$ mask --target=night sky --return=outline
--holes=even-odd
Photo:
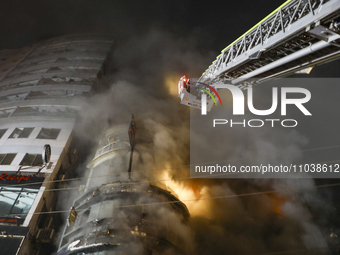
[[[284,2],[277,0],[264,0],[254,1],[250,0],[236,1],[194,1],[190,0],[156,1],[135,1],[131,0],[119,1],[106,0],[98,1],[83,0],[61,1],[54,0],[46,1],[39,0],[25,1],[1,1],[0,20],[0,49],[20,47],[53,37],[73,33],[83,33],[89,32],[110,34],[119,40],[138,34],[142,34],[152,29],[159,29],[170,32],[179,38],[185,38],[189,35],[197,38],[201,43],[200,47],[214,51],[218,55],[220,51]],[[321,75],[334,75],[336,69],[330,66],[317,73]],[[207,59],[207,66],[215,59]]]
[[[6,1],[2,0],[0,14],[0,49],[17,48],[53,37],[76,33],[97,33],[110,34],[119,41],[154,29],[170,32],[176,37],[185,39],[189,35],[200,41],[199,47],[205,50],[210,50],[216,52],[216,56],[228,45],[284,2],[277,0],[268,0],[218,1],[214,0],[208,1],[177,0],[169,1],[135,1],[131,0],[119,1],[106,0],[98,1],[83,0],[61,1],[54,0],[46,1],[41,0],[21,1]],[[337,77],[338,61],[313,71],[311,75],[317,77]],[[210,57],[206,59],[208,67],[214,59]]]

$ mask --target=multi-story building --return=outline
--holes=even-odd
[[[88,165],[89,171],[85,184],[85,193],[75,200],[69,214],[68,223],[65,227],[59,247],[58,255],[84,254],[95,255],[103,255],[162,254],[185,254],[186,243],[184,239],[188,237],[181,236],[180,229],[186,226],[189,215],[187,208],[177,197],[174,192],[159,182],[149,183],[143,176],[143,171],[133,171],[136,165],[142,165],[139,156],[134,157],[135,134],[133,118],[130,124],[114,125],[103,132],[95,156]],[[139,134],[139,141],[143,140],[143,134]],[[139,149],[142,155],[144,150]]]
[[[17,50],[0,50],[0,241],[1,253],[6,255],[19,254],[27,255],[38,254],[43,243],[48,243],[53,236],[53,214],[49,212],[54,210],[56,200],[54,194],[55,181],[61,178],[75,166],[76,151],[72,148],[72,135],[78,112],[81,108],[84,100],[91,90],[106,58],[111,48],[112,40],[104,36],[81,35],[67,36],[52,39]],[[51,146],[51,152],[50,159],[44,162],[43,157],[45,153],[44,147],[47,143]]]

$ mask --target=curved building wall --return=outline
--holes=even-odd
[[[15,107],[17,103],[22,107],[39,106],[39,103],[44,104],[49,99],[60,100],[67,99],[60,104],[71,107],[76,108],[80,106],[81,99],[88,94],[91,88],[112,44],[112,40],[104,37],[97,37],[86,35],[81,35],[77,36],[67,36],[48,40],[48,41],[15,51],[0,51],[0,110],[3,111],[0,117],[16,116],[16,111],[10,111],[11,106]],[[56,101],[54,105],[59,105]],[[43,103],[39,100],[45,100]],[[5,114],[5,111],[10,114]]]
[[[90,172],[88,177],[84,194],[73,202],[73,208],[77,214],[76,218],[69,217],[69,221],[64,230],[60,243],[58,255],[81,254],[119,255],[144,254],[185,254],[183,247],[185,242],[178,230],[179,225],[185,224],[189,217],[189,213],[185,205],[169,189],[149,184],[139,173],[134,174],[134,165],[138,163],[138,156],[133,157],[132,172],[130,176],[128,172],[131,149],[128,134],[128,124],[124,125],[117,125],[107,130],[103,134],[94,157],[88,166]]]
[[[4,131],[0,140],[0,153],[8,151],[22,153],[28,152],[28,147],[32,148],[32,153],[40,152],[45,143],[50,143],[53,148],[52,157],[55,162],[66,144],[71,133],[77,114],[95,82],[98,73],[112,44],[112,40],[103,37],[84,35],[68,36],[51,39],[41,43],[18,50],[0,51],[0,129]],[[17,170],[24,155],[17,155],[11,164],[7,166],[0,165],[0,170]],[[34,130],[24,139],[10,137],[16,129],[30,128]],[[47,133],[45,138],[40,136],[43,129],[60,129],[59,133],[55,138]],[[54,172],[51,168],[48,172]]]
[[[30,228],[28,235],[30,239],[26,238],[22,243],[18,254],[36,254],[40,243],[50,242],[53,235],[53,216],[35,214],[52,210],[55,203],[54,192],[44,191],[56,187],[51,181],[61,178],[60,172],[74,167],[75,153],[69,151],[76,118],[86,98],[95,85],[96,79],[109,52],[113,42],[109,37],[92,35],[74,35],[55,38],[16,50],[0,50],[0,176],[15,178],[25,176],[20,182],[0,177],[0,203],[4,209],[0,211],[0,230],[12,225]],[[43,166],[42,157],[42,152],[45,144],[51,144],[51,161]],[[24,194],[29,183],[28,178],[39,184],[30,189],[25,198]],[[21,191],[8,188],[13,184],[20,187]]]

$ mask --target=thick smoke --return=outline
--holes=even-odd
[[[321,251],[328,246],[323,231],[317,224],[316,213],[327,213],[328,208],[318,196],[313,179],[256,179],[181,179],[189,176],[190,134],[189,109],[180,105],[177,96],[177,81],[184,74],[198,77],[214,57],[215,53],[200,50],[200,43],[189,36],[185,38],[177,38],[169,32],[151,31],[141,36],[136,36],[117,43],[111,59],[110,72],[100,81],[110,87],[109,91],[93,96],[82,117],[82,136],[96,142],[98,130],[119,123],[128,123],[132,112],[135,116],[137,128],[137,148],[142,153],[137,155],[133,171],[137,173],[137,179],[155,181],[173,177],[176,181],[164,181],[165,186],[171,183],[189,208],[191,215],[188,225],[178,221],[173,227],[175,232],[186,240],[187,249],[193,254],[273,254],[277,252],[289,252],[293,254],[303,254]],[[254,135],[251,130],[245,135],[243,131],[238,129],[229,130],[226,135],[217,137],[222,147],[231,147],[224,160],[236,161],[242,157],[249,164],[260,163],[264,160],[273,163],[281,164],[293,162],[301,158],[300,147],[308,143],[306,139],[293,130],[289,132],[274,128],[264,129]],[[175,217],[170,211],[164,212],[159,211],[159,223]],[[267,190],[277,191],[265,194],[252,194]],[[204,137],[199,133],[191,136],[200,136],[204,148]],[[229,198],[211,199],[204,198],[230,196]],[[215,151],[211,151],[212,156],[220,151],[218,147]],[[241,196],[237,194],[249,194],[253,195]]]

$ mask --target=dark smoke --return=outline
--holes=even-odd
[[[109,126],[108,119],[113,123],[128,123],[131,113],[135,114],[140,138],[152,141],[155,146],[145,146],[142,153],[143,163],[135,166],[135,171],[144,169],[148,172],[142,179],[163,179],[154,175],[153,170],[171,168],[170,176],[176,178],[189,176],[189,169],[181,166],[189,164],[189,110],[180,104],[176,97],[177,79],[185,74],[198,78],[218,54],[217,50],[221,49],[255,24],[282,3],[282,1],[241,1],[212,1],[201,3],[197,1],[176,1],[163,5],[163,1],[98,1],[78,0],[65,2],[53,0],[49,1],[34,0],[26,1],[3,1],[1,20],[1,48],[21,47],[48,38],[71,33],[94,32],[113,34],[117,41],[116,49],[112,58],[111,72],[101,81],[111,88],[109,92],[94,96],[85,109],[79,129],[79,139],[87,150],[85,154],[94,153],[101,130]],[[260,191],[307,187],[308,191],[279,192],[272,195],[263,195],[212,200],[201,202],[187,202],[189,208],[196,204],[202,204],[205,209],[198,215],[193,212],[189,224],[194,242],[194,254],[264,254],[286,251],[310,249],[317,247],[325,247],[325,237],[330,235],[322,229],[329,228],[330,207],[315,189],[313,180],[214,180],[203,179],[178,181],[179,185],[193,191],[194,198],[249,193]],[[298,134],[273,131],[256,136],[233,132],[221,140],[230,147],[226,160],[245,158],[244,151],[251,156],[255,153],[272,161],[282,163],[297,160],[301,157],[299,150],[308,141]],[[338,76],[338,64],[333,63],[316,68],[311,75],[321,76]],[[158,30],[145,33],[146,29],[156,26],[170,28],[177,33],[166,32]],[[295,152],[285,156],[272,157],[274,151],[288,150]],[[166,85],[168,79],[173,82],[175,93],[170,95]],[[86,161],[78,170],[80,175],[85,172]],[[288,254],[312,254],[312,251],[302,251]],[[182,36],[196,29],[195,36]],[[334,139],[325,132],[319,137]],[[217,52],[208,52],[206,48],[215,49]],[[335,107],[334,117],[339,113]],[[68,195],[71,204],[74,198]],[[83,182],[79,182],[73,186],[79,186]]]
[[[184,74],[199,76],[198,71],[204,70],[207,61],[213,53],[199,50],[201,46],[192,37],[178,38],[167,32],[154,30],[144,35],[133,37],[117,44],[112,57],[110,71],[101,81],[110,87],[109,91],[94,96],[82,115],[84,137],[94,137],[105,127],[119,123],[128,123],[131,112],[136,116],[138,139],[144,140],[137,146],[142,152],[141,160],[132,169],[137,173],[145,171],[143,175],[136,175],[141,180],[158,180],[163,178],[159,175],[161,169],[168,169],[169,177],[178,178],[189,176],[189,169],[182,166],[189,165],[189,109],[179,104],[176,91],[178,78]],[[195,208],[195,202],[206,208],[201,212],[193,211],[189,223],[189,228],[180,223],[176,224],[177,234],[186,236],[187,240],[186,244],[193,254],[263,254],[288,251],[297,251],[293,254],[306,254],[306,250],[321,251],[328,246],[323,229],[316,224],[316,212],[326,214],[329,208],[317,193],[313,179],[309,179],[223,180],[202,179],[176,181],[179,186],[192,191],[192,198],[223,196],[273,190],[277,193],[193,202],[187,202],[188,208]],[[250,156],[247,163],[256,163],[266,160],[273,163],[288,163],[301,158],[300,148],[309,142],[295,131],[288,132],[277,129],[267,129],[253,135],[250,130],[245,137],[242,131],[230,131],[223,139],[233,148],[225,157],[226,161]],[[287,151],[291,153],[280,155],[278,151]],[[169,81],[174,90],[170,94]],[[145,145],[145,140],[149,141],[153,146]],[[169,217],[171,213],[160,214]],[[193,248],[188,244],[193,242]],[[165,219],[159,218],[160,223]]]

